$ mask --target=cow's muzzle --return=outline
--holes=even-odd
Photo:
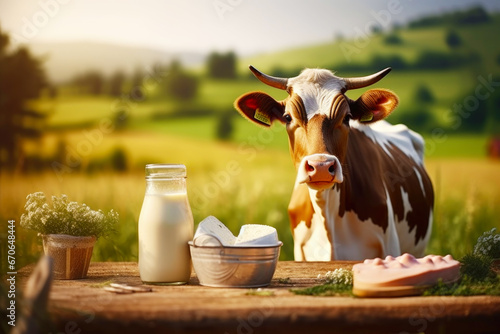
[[[317,190],[327,189],[332,187],[334,183],[339,183],[343,182],[343,177],[341,164],[337,157],[327,154],[313,154],[303,158],[299,166],[297,180],[300,183],[306,183],[311,188]]]

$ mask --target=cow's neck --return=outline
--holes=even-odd
[[[382,175],[382,171],[374,171],[375,166],[368,164],[374,161],[368,152],[361,158],[354,155],[359,152],[359,147],[363,147],[363,141],[370,140],[364,135],[354,131],[352,140],[349,140],[346,160],[343,166],[344,179],[342,183],[335,184],[332,188],[320,191],[309,189],[310,198],[314,209],[313,224],[312,228],[318,229],[329,241],[328,247],[323,242],[320,251],[323,255],[328,249],[329,254],[322,257],[323,260],[361,259],[377,257],[387,253],[388,249],[382,249],[378,246],[381,238],[387,238],[384,234],[387,226],[386,194],[382,179],[372,179],[369,175]],[[368,244],[374,245],[373,248],[359,246]],[[322,238],[316,237],[316,241]],[[379,209],[373,211],[374,207]],[[378,216],[373,216],[375,212]]]
[[[314,213],[311,224],[311,228],[316,235],[316,240],[320,240],[320,242],[315,241],[315,245],[317,248],[315,256],[315,259],[327,261],[336,259],[335,250],[335,229],[332,223],[336,217],[333,216],[334,212],[338,212],[338,206],[340,202],[340,192],[334,189],[320,190],[322,191],[314,190],[309,188],[310,199],[314,209]]]
[[[309,189],[309,195],[314,211],[310,224],[309,230],[311,234],[308,241],[304,246],[304,255],[306,260],[323,261],[329,261],[335,259],[334,249],[332,240],[334,240],[333,229],[331,225],[332,219],[332,213],[338,209],[334,207],[339,201],[331,198],[330,194],[334,189],[320,191]]]
[[[309,190],[310,197],[314,210],[311,229],[313,234],[314,254],[310,258],[316,260],[359,260],[384,256],[386,254],[399,252],[399,244],[387,241],[388,239],[395,240],[393,235],[387,235],[384,230],[374,219],[354,210],[354,206],[349,202],[355,200],[366,203],[362,195],[353,199],[351,193],[348,189],[351,185],[349,178],[345,178],[343,184],[337,184],[333,188],[321,191]],[[382,213],[388,213],[385,209]]]

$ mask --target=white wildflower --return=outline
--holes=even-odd
[[[500,234],[496,234],[496,228],[493,228],[489,231],[484,233],[479,237],[475,246],[474,247],[474,253],[478,255],[483,255],[492,258],[500,258]]]
[[[341,268],[338,268],[333,271],[329,271],[323,276],[319,273],[318,278],[326,283],[331,284],[337,284],[352,285],[353,274],[351,270],[349,270]]]
[[[88,236],[93,235],[97,237],[108,234],[114,231],[114,227],[118,220],[118,214],[112,210],[107,215],[101,210],[95,211],[90,209],[86,204],[80,205],[76,202],[69,202],[67,195],[58,196],[52,196],[52,207],[46,203],[46,198],[42,191],[27,196],[27,201],[25,205],[26,212],[22,214],[20,223],[24,228],[31,229],[43,234],[68,234],[78,236]]]

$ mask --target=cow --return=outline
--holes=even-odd
[[[270,86],[287,91],[288,97],[280,102],[260,91],[246,93],[235,100],[235,107],[244,118],[264,127],[269,127],[276,122],[283,123],[288,134],[290,151],[297,173],[295,183],[288,210],[294,242],[294,256],[297,261],[359,260],[378,257],[395,256],[407,253],[423,257],[432,229],[434,194],[431,181],[425,169],[423,158],[424,142],[422,137],[403,125],[392,125],[384,120],[398,105],[398,97],[391,91],[384,89],[370,89],[355,100],[351,100],[345,93],[350,90],[367,87],[377,82],[390,72],[390,68],[365,77],[343,78],[326,69],[304,69],[297,77],[283,78],[266,75],[250,65],[250,70],[262,82]]]

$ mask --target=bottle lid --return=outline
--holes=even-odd
[[[146,179],[149,180],[155,179],[156,180],[161,179],[165,179],[186,178],[186,166],[182,164],[147,164],[145,168],[146,175]]]

